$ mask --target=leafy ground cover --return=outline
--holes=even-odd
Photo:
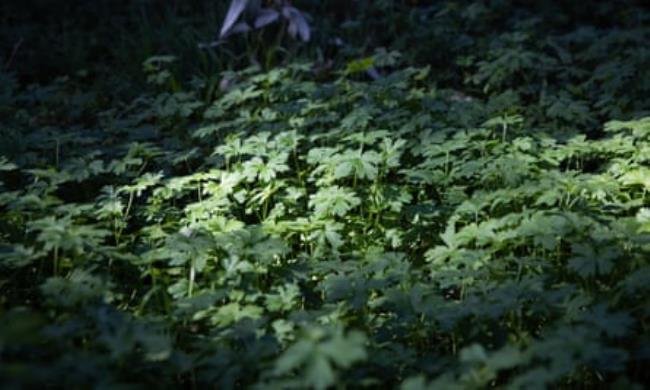
[[[44,82],[21,70],[0,72],[0,190],[0,384],[17,388],[47,384],[53,387],[246,387],[263,388],[396,387],[404,389],[471,388],[642,388],[648,384],[650,290],[650,49],[650,12],[629,2],[622,9],[608,2],[595,6],[593,19],[567,22],[572,10],[540,10],[505,4],[453,3],[407,6],[378,1],[393,7],[388,32],[419,22],[436,24],[400,34],[388,49],[342,52],[326,75],[298,54],[277,66],[224,69],[215,74],[190,73],[179,53],[150,56],[137,64],[140,73],[107,75],[105,65],[87,64]],[[448,58],[440,54],[423,62],[428,46],[408,48],[410,39],[449,44]],[[372,9],[348,30],[373,29]],[[126,80],[139,77],[142,88],[134,94]],[[106,90],[113,82],[121,92]]]

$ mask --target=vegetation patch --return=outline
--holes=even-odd
[[[206,62],[228,44],[259,56],[246,67],[235,57],[211,74],[192,69],[178,52],[151,55],[110,79],[102,65],[71,69],[66,75],[39,82],[44,76],[14,70],[18,54],[0,74],[0,381],[15,388],[45,385],[55,388],[117,386],[298,388],[393,387],[405,389],[498,388],[642,388],[648,384],[650,290],[650,51],[650,11],[629,1],[630,11],[613,12],[608,2],[595,6],[594,19],[568,22],[556,11],[521,5],[443,2],[378,2],[339,30],[326,25],[343,16],[330,14],[321,23],[308,18],[324,6],[305,1],[283,23],[276,4],[272,27],[280,31],[293,23],[299,37],[309,25],[310,43],[289,42],[286,59],[270,54],[264,28],[234,36],[233,41],[200,48]],[[414,28],[375,48],[341,49],[328,64],[309,54],[336,32],[352,43],[357,22],[373,32],[372,12],[387,6],[386,29],[399,31],[407,21]],[[426,36],[446,46],[451,58],[422,58],[428,47],[409,47],[408,42]],[[128,88],[131,79],[139,77],[138,91]],[[250,34],[259,34],[262,46],[255,46]]]

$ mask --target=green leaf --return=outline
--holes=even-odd
[[[309,202],[309,206],[314,209],[315,216],[318,218],[323,218],[335,216],[343,217],[351,210],[360,204],[361,200],[355,195],[354,191],[336,186],[332,186],[321,189],[315,194],[310,196]]]
[[[636,120],[626,121],[610,121],[605,124],[605,131],[610,132],[620,132],[627,129],[632,130],[634,136],[638,138],[647,138],[650,134],[650,117],[644,117]]]
[[[316,355],[311,360],[306,370],[305,377],[305,383],[309,386],[319,390],[325,389],[334,384],[336,379],[336,376],[330,363],[326,357],[321,355]]]
[[[0,171],[9,171],[14,170],[18,168],[17,165],[14,164],[8,161],[4,156],[0,156]]]
[[[274,370],[275,374],[280,375],[288,373],[295,369],[296,369],[306,362],[313,353],[315,349],[314,343],[309,340],[300,340],[287,349],[276,361]]]
[[[342,333],[336,333],[334,337],[320,345],[319,348],[335,365],[342,368],[346,368],[359,361],[365,360],[367,356],[364,344],[367,342],[366,338],[363,333],[356,331],[350,331],[345,337]]]
[[[364,72],[368,70],[374,66],[375,62],[375,57],[367,57],[357,60],[351,61],[346,64],[345,72],[348,74],[354,74]]]
[[[599,247],[598,250],[591,244],[583,244],[579,243],[571,245],[574,256],[570,258],[568,264],[569,268],[576,272],[581,276],[586,278],[596,275],[605,275],[611,272],[614,266],[613,260],[617,259],[622,254],[618,248],[610,246]]]

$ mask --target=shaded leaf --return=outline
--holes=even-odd
[[[222,27],[220,31],[219,38],[222,38],[232,31],[230,30],[235,24],[246,7],[249,0],[231,0],[229,8],[223,22]]]

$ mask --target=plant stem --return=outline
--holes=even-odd
[[[195,278],[195,270],[194,263],[192,260],[190,267],[189,275],[188,292],[188,297],[192,297],[193,290]]]
[[[59,167],[60,159],[60,142],[57,138],[56,142],[55,151],[55,166],[58,170]]]
[[[124,229],[126,225],[127,221],[134,199],[134,192],[130,192],[129,194],[129,198],[125,212],[122,219],[123,225],[119,227],[119,231],[117,233],[116,240],[116,244],[119,244],[119,240]]]
[[[55,245],[54,250],[53,269],[53,274],[54,276],[58,276],[59,272],[59,246],[57,245]]]

